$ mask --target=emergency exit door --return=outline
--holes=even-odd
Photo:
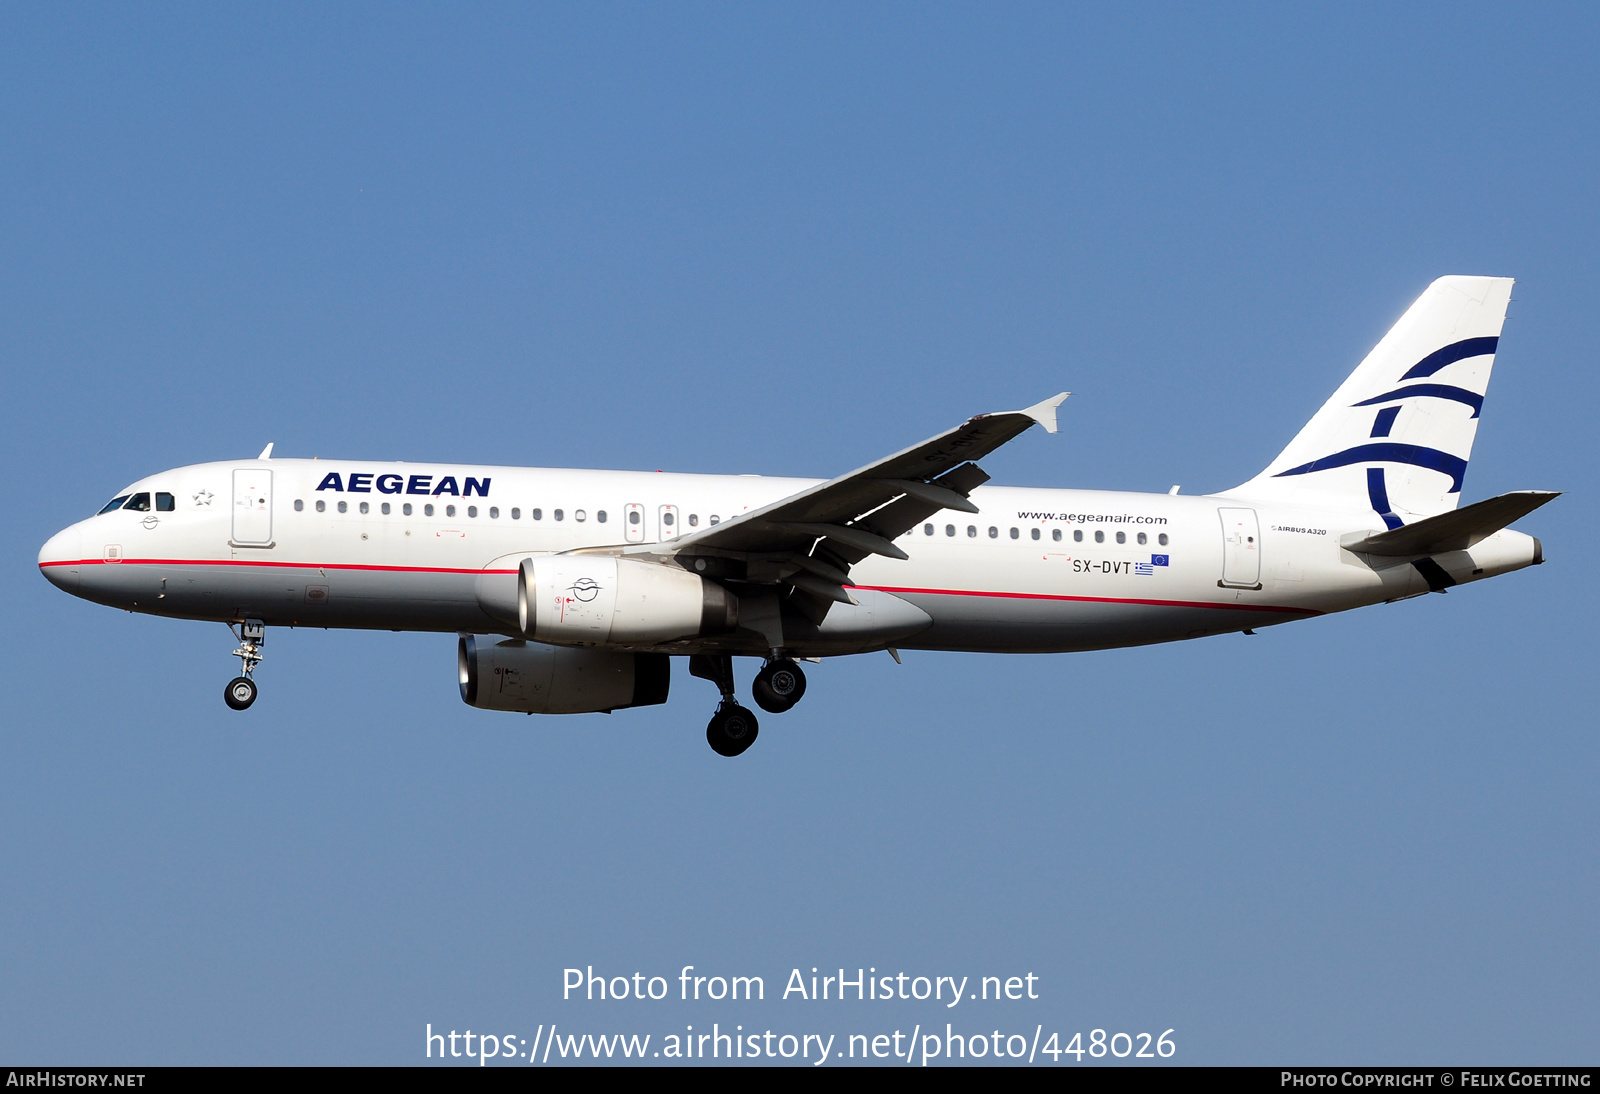
[[[626,504],[624,515],[625,527],[625,538],[627,542],[634,543],[643,542],[645,536],[644,517],[645,511],[643,505],[635,503]]]
[[[272,542],[272,471],[265,469],[234,469],[233,474],[233,495],[232,542],[237,545],[256,546],[270,546]]]
[[[1224,540],[1224,554],[1223,573],[1219,585],[1226,587],[1257,589],[1261,587],[1260,578],[1261,569],[1260,536],[1256,511],[1252,509],[1234,508],[1223,508],[1219,510]]]

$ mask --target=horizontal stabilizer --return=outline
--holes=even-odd
[[[1519,491],[1503,495],[1344,544],[1344,548],[1353,552],[1385,556],[1429,555],[1467,549],[1560,495],[1560,492],[1534,491]]]

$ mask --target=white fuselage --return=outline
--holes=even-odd
[[[485,610],[490,582],[510,580],[523,557],[591,548],[621,548],[664,542],[797,493],[816,480],[758,477],[274,459],[198,464],[150,476],[119,494],[171,495],[170,509],[116,510],[76,523],[49,540],[39,556],[45,576],[74,595],[136,612],[219,621],[261,620],[273,625],[515,634],[505,617]],[[1423,593],[1429,584],[1407,560],[1358,557],[1339,545],[1385,527],[1372,510],[1306,508],[1244,498],[985,486],[970,494],[980,513],[940,512],[895,542],[910,560],[870,556],[850,570],[853,594],[905,600],[932,620],[917,633],[886,639],[859,629],[850,640],[785,642],[794,657],[896,647],[1005,652],[1071,651],[1151,643],[1253,628]],[[1536,540],[1506,529],[1467,549],[1434,559],[1460,584],[1538,562]],[[690,652],[696,644],[674,643],[669,652]]]

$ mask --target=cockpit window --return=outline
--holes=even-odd
[[[125,505],[123,509],[135,511],[149,511],[151,507],[151,500],[149,492],[141,492],[131,496]]]
[[[171,493],[163,492],[159,492],[155,494],[156,504],[156,510],[162,512],[170,512],[175,511],[175,498]]]
[[[113,499],[108,503],[104,507],[97,515],[110,512],[120,508],[128,499],[129,495],[121,495]]]

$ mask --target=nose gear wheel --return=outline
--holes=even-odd
[[[246,710],[255,700],[258,693],[257,687],[249,677],[240,676],[235,678],[226,685],[224,696],[227,706],[234,710]]]

